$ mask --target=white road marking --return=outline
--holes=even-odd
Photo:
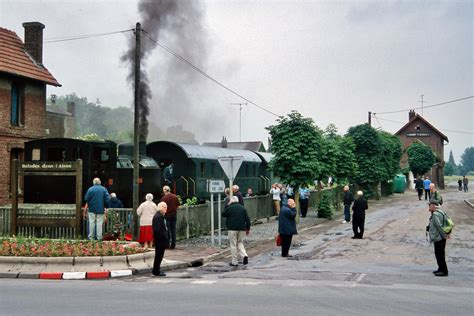
[[[199,280],[198,281],[194,281],[190,283],[192,284],[207,285],[213,284],[217,282],[215,281]]]

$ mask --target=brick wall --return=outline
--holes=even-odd
[[[35,81],[24,80],[25,91],[24,96],[24,126],[10,126],[11,108],[11,84],[13,78],[5,74],[0,74],[0,158],[0,190],[0,205],[11,203],[10,190],[10,159],[12,151],[20,151],[20,159],[23,158],[22,152],[24,147],[24,142],[33,139],[45,137],[45,121],[46,85]],[[18,81],[18,77],[14,80]]]

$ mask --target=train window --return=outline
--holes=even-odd
[[[73,160],[82,159],[82,155],[81,148],[77,147],[73,149]]]
[[[256,177],[257,175],[257,166],[255,165],[253,165],[253,176]]]
[[[33,149],[32,150],[32,160],[35,161],[39,161],[41,159],[40,156],[40,150],[39,148],[35,148]]]
[[[200,176],[202,179],[205,175],[205,164],[206,163],[202,162],[200,164]]]
[[[244,176],[248,177],[249,175],[249,166],[247,163],[245,166],[245,175]]]
[[[108,161],[109,159],[108,149],[104,148],[94,148],[93,156],[93,160],[98,161]]]
[[[211,163],[211,178],[215,178],[217,176],[216,173],[216,167],[215,163]]]
[[[49,161],[65,161],[66,155],[66,149],[62,147],[51,147],[47,149],[47,155],[46,160]]]

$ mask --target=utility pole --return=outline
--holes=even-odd
[[[241,129],[242,125],[241,118],[242,107],[243,105],[247,105],[247,102],[243,103],[231,103],[231,105],[238,105],[239,107],[239,142],[242,142],[241,135]]]
[[[140,50],[141,42],[141,25],[137,21],[135,32],[136,39],[135,62],[135,78],[134,87],[135,91],[134,98],[134,143],[133,176],[133,234],[134,240],[138,240],[138,216],[136,211],[138,207],[139,197],[139,182],[138,184],[139,176],[139,116],[140,94],[140,70],[141,54]]]
[[[372,113],[370,110],[368,113],[368,123],[370,127],[371,125],[371,117]]]
[[[426,103],[423,98],[424,98],[424,95],[421,95],[421,101],[419,101],[421,104],[421,113],[422,111],[421,115],[423,118],[423,109],[424,103]]]

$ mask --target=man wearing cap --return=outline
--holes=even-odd
[[[435,276],[444,277],[448,276],[448,270],[445,258],[445,254],[446,240],[450,238],[450,235],[445,233],[442,227],[444,222],[443,214],[439,210],[439,205],[438,201],[433,199],[429,203],[429,211],[431,214],[429,222],[429,234],[430,242],[434,242],[434,251],[438,266],[438,269],[432,272]]]

